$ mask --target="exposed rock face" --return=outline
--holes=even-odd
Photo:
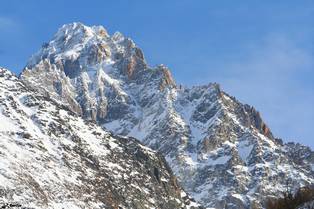
[[[297,152],[300,148],[286,145],[275,138],[256,110],[251,106],[242,104],[234,98],[222,91],[218,84],[212,84],[187,88],[177,87],[168,69],[162,65],[152,69],[146,64],[142,51],[129,39],[124,37],[119,33],[115,33],[111,38],[108,34],[100,37],[95,27],[88,27],[77,23],[63,26],[49,43],[31,58],[22,74],[21,78],[27,85],[46,93],[53,99],[61,101],[71,109],[87,119],[96,120],[98,124],[115,133],[137,138],[146,145],[163,153],[184,188],[198,201],[210,207],[221,208],[262,208],[265,197],[276,196],[285,189],[287,179],[291,180],[294,187],[314,183],[313,170],[314,158],[305,158],[290,154]],[[302,150],[312,156],[313,152],[308,148]],[[96,48],[100,45],[104,46],[105,50]],[[56,83],[62,87],[55,88],[53,83]],[[46,62],[45,67],[41,67],[42,62]],[[70,65],[64,64],[70,60]]]
[[[153,208],[172,209],[180,208],[192,209],[201,208],[198,204],[191,200],[178,184],[170,169],[162,156],[131,138],[114,136],[92,122],[86,122],[65,107],[31,90],[7,70],[0,68],[0,181],[0,208],[37,208],[59,208],[128,209],[132,208],[145,209]]]

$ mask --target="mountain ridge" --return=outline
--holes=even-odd
[[[72,110],[88,120],[94,120],[100,125],[116,134],[131,136],[137,138],[146,145],[163,153],[184,188],[198,201],[206,206],[220,208],[246,208],[251,207],[262,208],[264,204],[263,196],[273,196],[283,191],[286,179],[291,178],[295,187],[314,183],[312,167],[314,163],[313,151],[296,145],[286,145],[274,137],[270,129],[262,119],[259,112],[249,105],[244,105],[226,93],[216,83],[188,88],[183,88],[175,83],[170,71],[166,66],[160,65],[153,68],[148,65],[140,48],[130,39],[124,37],[120,32],[111,36],[101,27],[89,27],[79,23],[74,23],[63,26],[49,43],[45,44],[40,51],[31,58],[20,77],[27,86],[37,89],[48,95],[53,99],[66,104]],[[309,157],[289,154],[294,153],[305,152]],[[273,185],[271,188],[264,184]]]

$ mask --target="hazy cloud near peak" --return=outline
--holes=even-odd
[[[254,106],[260,111],[271,128],[277,137],[281,137],[287,140],[292,140],[296,139],[314,147],[312,139],[309,139],[311,127],[314,123],[314,101],[313,84],[310,78],[314,75],[314,55],[309,51],[301,47],[293,41],[283,36],[274,35],[266,38],[258,44],[253,44],[249,46],[247,51],[241,59],[230,62],[222,67],[227,72],[224,77],[216,77],[217,81],[220,82],[225,90],[238,98],[243,102],[247,102]],[[310,87],[307,89],[303,88],[306,85]]]
[[[241,63],[235,63],[231,64],[230,68],[234,67],[231,65],[241,65],[241,68],[236,70],[245,71],[248,69],[246,68],[254,67],[254,72],[257,73],[275,73],[275,74],[284,72],[288,73],[292,73],[298,71],[298,67],[307,68],[313,65],[313,55],[304,49],[298,46],[292,41],[283,36],[281,37],[277,35],[275,36],[268,37],[259,44],[253,44],[247,48],[249,48],[247,56]]]
[[[2,30],[7,29],[13,27],[17,26],[16,25],[16,23],[13,19],[6,17],[1,17],[0,15],[0,29]]]

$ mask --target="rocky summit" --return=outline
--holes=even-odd
[[[7,70],[0,68],[0,200],[0,208],[43,209],[62,209],[66,208],[73,209],[85,208],[102,209],[125,209],[134,208],[149,209],[153,208],[170,209],[200,209],[199,205],[190,198],[181,188],[171,170],[161,155],[141,144],[133,138],[115,136],[99,127],[95,123],[86,121],[79,117],[66,107],[56,103],[45,96],[26,87],[20,80]]]
[[[264,208],[266,199],[279,196],[284,191],[308,185],[314,184],[314,153],[310,148],[292,143],[285,144],[282,140],[275,137],[257,110],[250,106],[242,103],[222,90],[216,83],[188,88],[177,85],[168,68],[163,65],[152,67],[148,65],[141,49],[130,39],[117,32],[111,35],[101,26],[88,27],[80,23],[73,23],[62,26],[49,42],[43,44],[42,48],[31,57],[20,76],[20,80],[26,88],[31,89],[55,104],[71,111],[75,119],[81,117],[88,123],[97,124],[97,130],[102,133],[108,130],[117,135],[124,136],[122,140],[116,139],[124,150],[131,149],[132,138],[138,139],[145,145],[162,154],[178,179],[180,185],[198,202],[205,206],[219,209],[226,208]],[[102,143],[94,139],[103,138],[83,135],[80,139],[84,143]],[[152,189],[163,182],[160,175],[154,184],[148,183]],[[77,126],[77,134],[83,134],[86,128]],[[133,208],[143,208],[145,204],[150,204],[148,200]],[[96,144],[97,151],[110,149]],[[57,136],[57,143],[70,143]],[[101,168],[97,176],[104,178],[101,165],[96,164]],[[134,160],[134,164],[139,162],[128,154],[134,151],[123,153]],[[154,171],[146,180],[157,178]],[[118,190],[120,184],[111,184],[112,189]],[[161,205],[164,199],[154,199],[155,203]],[[102,157],[97,155],[92,159],[102,162]],[[110,163],[121,162],[112,157]],[[168,173],[170,179],[170,171],[166,166],[164,170]],[[173,195],[173,190],[162,188]],[[170,188],[179,188],[174,182]],[[77,149],[73,149],[76,154],[81,156]],[[179,194],[176,198],[183,204]],[[121,163],[121,168],[126,169],[125,164]],[[126,198],[124,204],[130,204],[124,193]],[[48,131],[53,136],[55,131]],[[89,179],[87,174],[83,179]]]

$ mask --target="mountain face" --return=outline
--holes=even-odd
[[[312,201],[307,203],[306,203],[296,209],[303,209],[314,208],[314,201]]]
[[[114,136],[92,122],[86,122],[67,108],[40,94],[26,87],[20,80],[7,70],[0,68],[0,199],[0,208],[51,208],[55,209],[62,208],[76,209],[83,208],[104,209],[125,209],[134,208],[149,209],[153,208],[172,209],[193,209],[200,208],[180,187],[163,157],[131,138]]]
[[[49,43],[45,43],[37,53],[31,57],[20,77],[23,82],[29,87],[37,90],[54,101],[65,106],[72,111],[88,120],[94,121],[104,128],[116,134],[137,138],[143,143],[153,149],[162,153],[178,178],[181,185],[196,200],[208,207],[223,208],[262,208],[267,198],[276,196],[286,189],[289,180],[289,186],[295,188],[314,183],[314,153],[310,148],[297,144],[284,144],[281,140],[274,137],[270,129],[263,121],[259,113],[253,107],[241,103],[223,91],[217,83],[187,88],[176,84],[168,68],[163,65],[152,68],[146,63],[143,53],[134,43],[131,39],[124,37],[120,32],[110,36],[103,27],[99,26],[88,27],[80,23],[73,23],[61,27]]]

